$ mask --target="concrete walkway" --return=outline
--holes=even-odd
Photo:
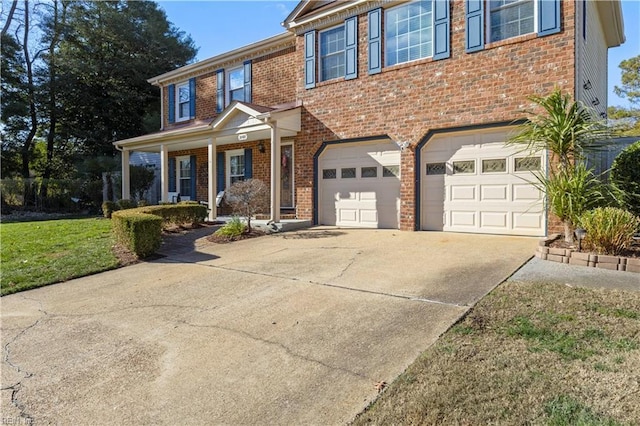
[[[164,258],[2,298],[2,416],[6,421],[69,424],[345,424],[376,397],[375,382],[390,382],[478,300],[530,258],[537,244],[536,239],[421,232],[346,230],[331,228],[316,228],[220,245],[197,238],[180,248],[163,247]]]
[[[540,259],[535,256],[524,265],[510,277],[510,281],[547,282],[553,282],[560,283],[572,286],[579,286],[593,288],[603,288],[636,291],[640,291],[640,274],[631,272],[614,271],[597,268],[565,264]]]

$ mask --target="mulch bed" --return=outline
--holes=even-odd
[[[224,244],[236,241],[254,238],[266,235],[266,233],[260,230],[252,229],[252,232],[246,232],[236,237],[229,237],[215,234],[215,233],[205,238],[209,241],[220,244]]]
[[[603,254],[589,249],[589,247],[583,247],[579,251],[577,244],[570,244],[564,241],[563,237],[559,237],[559,238],[549,243],[548,247],[557,248],[572,249],[579,252],[583,253],[598,254]],[[640,245],[636,244],[618,254],[620,256],[634,258],[640,258]]]

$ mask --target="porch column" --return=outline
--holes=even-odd
[[[169,180],[168,152],[167,148],[164,144],[160,146],[161,164],[161,202],[168,202]]]
[[[277,122],[270,123],[271,131],[271,203],[270,220],[276,223],[280,223],[280,188],[281,172],[280,151],[281,139],[278,127]]]
[[[130,199],[130,167],[129,169],[130,152],[126,148],[122,150],[121,156],[122,166],[122,199]]]
[[[216,164],[216,142],[214,138],[209,138],[208,141],[208,206],[209,210],[208,221],[214,221],[217,217],[216,197],[217,193]]]

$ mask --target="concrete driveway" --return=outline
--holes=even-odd
[[[200,239],[192,247],[168,250],[165,258],[2,298],[2,417],[17,422],[20,417],[39,423],[82,424],[341,424],[349,421],[376,397],[375,382],[391,382],[474,303],[531,257],[537,243],[536,239],[423,232],[317,228],[217,246]]]

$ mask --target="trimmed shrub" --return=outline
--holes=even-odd
[[[625,210],[613,207],[601,207],[586,212],[581,216],[580,223],[587,232],[585,240],[585,245],[592,248],[599,253],[605,254],[618,255],[632,244],[634,235],[640,226],[640,218]]]
[[[153,254],[160,247],[161,239],[162,219],[156,215],[148,214],[130,209],[113,212],[112,216],[114,233],[118,242],[126,247],[140,258],[144,258]]]
[[[127,199],[121,199],[117,201],[117,204],[120,210],[132,209],[137,207],[137,203],[133,200]]]
[[[103,216],[110,219],[112,217],[112,213],[115,211],[119,210],[118,206],[115,202],[111,201],[104,201],[102,204],[102,208]]]
[[[247,228],[245,224],[237,217],[233,217],[232,219],[216,231],[214,234],[220,236],[227,238],[230,240],[235,240],[244,233]]]
[[[637,141],[624,149],[615,159],[613,163],[610,175],[611,183],[620,195],[619,196],[620,206],[628,210],[638,216],[640,216],[640,141]]]
[[[207,210],[206,206],[195,203],[181,203],[177,204],[158,205],[141,207],[135,210],[141,212],[155,215],[161,217],[165,223],[181,224],[186,223],[195,224],[203,222],[207,216]]]

